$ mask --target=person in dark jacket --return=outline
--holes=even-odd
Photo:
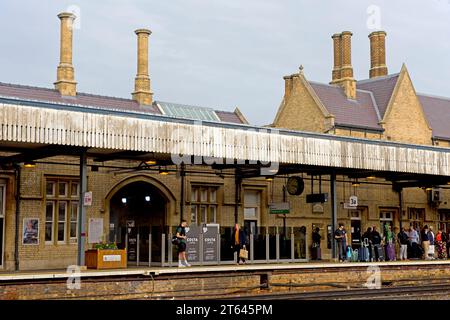
[[[374,226],[371,233],[371,238],[370,240],[374,249],[374,255],[375,253],[374,261],[379,261],[381,258],[379,254],[379,247],[381,247],[381,243],[382,239],[380,234],[377,230],[376,226]]]
[[[423,259],[425,260],[429,260],[428,255],[428,254],[430,243],[428,235],[428,227],[429,226],[425,225],[421,233],[422,247],[424,252],[423,255]]]
[[[233,230],[233,234],[232,241],[231,239],[232,244],[231,248],[237,253],[237,259],[236,263],[239,264],[245,264],[246,262],[244,258],[239,257],[240,250],[242,249],[246,249],[247,243],[247,236],[245,231],[240,228],[239,224],[235,224],[235,226]]]
[[[406,233],[404,228],[402,227],[400,232],[399,232],[397,237],[400,247],[400,260],[408,260],[407,254],[408,242],[409,244],[408,238],[408,234]]]
[[[321,240],[320,229],[319,227],[316,227],[312,234],[312,259],[315,260],[321,260],[320,247]]]

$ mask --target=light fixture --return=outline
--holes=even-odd
[[[357,181],[359,180],[355,180],[352,184],[353,187],[359,187],[360,185],[361,184]]]
[[[368,176],[367,179],[370,180],[374,180],[376,177],[372,175],[370,176]]]
[[[432,189],[432,187],[426,187],[425,190],[427,191],[431,191]]]
[[[147,195],[146,197],[145,195],[145,200],[146,202],[150,202],[150,198],[151,199],[149,195]]]
[[[167,169],[165,168],[166,169],[161,169],[160,167],[159,172],[159,174],[162,175],[168,175],[169,173]]]
[[[126,204],[127,202],[127,198],[123,197],[121,200],[123,204]]]
[[[28,162],[24,162],[24,168],[34,168],[36,165],[37,164],[33,161],[26,161]]]
[[[273,177],[271,176],[267,176],[265,177],[266,181],[273,181]]]
[[[149,160],[144,162],[148,165],[155,165],[157,163],[156,160]]]

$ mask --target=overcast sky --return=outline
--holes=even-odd
[[[390,74],[399,72],[402,63],[406,63],[417,91],[450,97],[450,0],[397,0],[393,1],[337,0],[293,0],[289,1],[237,0],[214,1],[210,0],[138,0],[130,1],[108,0],[96,1],[0,0],[0,82],[14,83],[53,88],[59,56],[59,19],[55,16],[61,11],[74,10],[80,13],[74,36],[74,65],[78,91],[90,93],[131,98],[136,70],[136,37],[133,31],[138,28],[149,28],[153,32],[150,38],[150,73],[155,100],[184,103],[232,111],[237,105],[252,124],[263,125],[272,122],[283,95],[284,87],[283,76],[297,72],[302,63],[307,79],[328,83],[331,77],[332,63],[332,34],[346,30],[352,31],[352,62],[356,79],[367,79],[370,64],[368,34],[378,27],[387,32],[387,62]]]

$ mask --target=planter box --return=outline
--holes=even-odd
[[[92,249],[85,252],[85,261],[87,268],[94,269],[106,269],[127,268],[127,259],[126,250],[120,250],[122,249],[114,250],[108,250]]]

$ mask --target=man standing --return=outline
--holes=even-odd
[[[401,230],[398,235],[398,240],[400,247],[400,260],[407,260],[407,253],[408,237],[407,233],[406,233],[404,228],[402,226]]]
[[[334,236],[336,240],[339,256],[339,261],[343,263],[346,259],[347,234],[344,228],[344,224],[343,223],[339,223],[339,228],[335,231]]]
[[[371,237],[371,241],[374,248],[374,252],[375,256],[374,257],[374,261],[379,261],[384,260],[384,257],[383,252],[381,249],[381,241],[382,239],[380,234],[377,230],[377,227],[375,226],[374,225],[372,230]]]
[[[427,254],[429,259],[434,259],[435,257],[435,237],[432,226],[429,226],[428,236],[429,242],[429,251],[425,253]]]
[[[423,256],[424,260],[429,260],[428,256],[429,246],[430,248],[430,243],[428,235],[428,227],[429,226],[425,225],[421,233],[422,243],[422,247],[424,251],[424,252]]]
[[[411,257],[414,258],[420,258],[419,250],[419,235],[412,225],[410,226],[409,235],[409,241],[411,245]]]

